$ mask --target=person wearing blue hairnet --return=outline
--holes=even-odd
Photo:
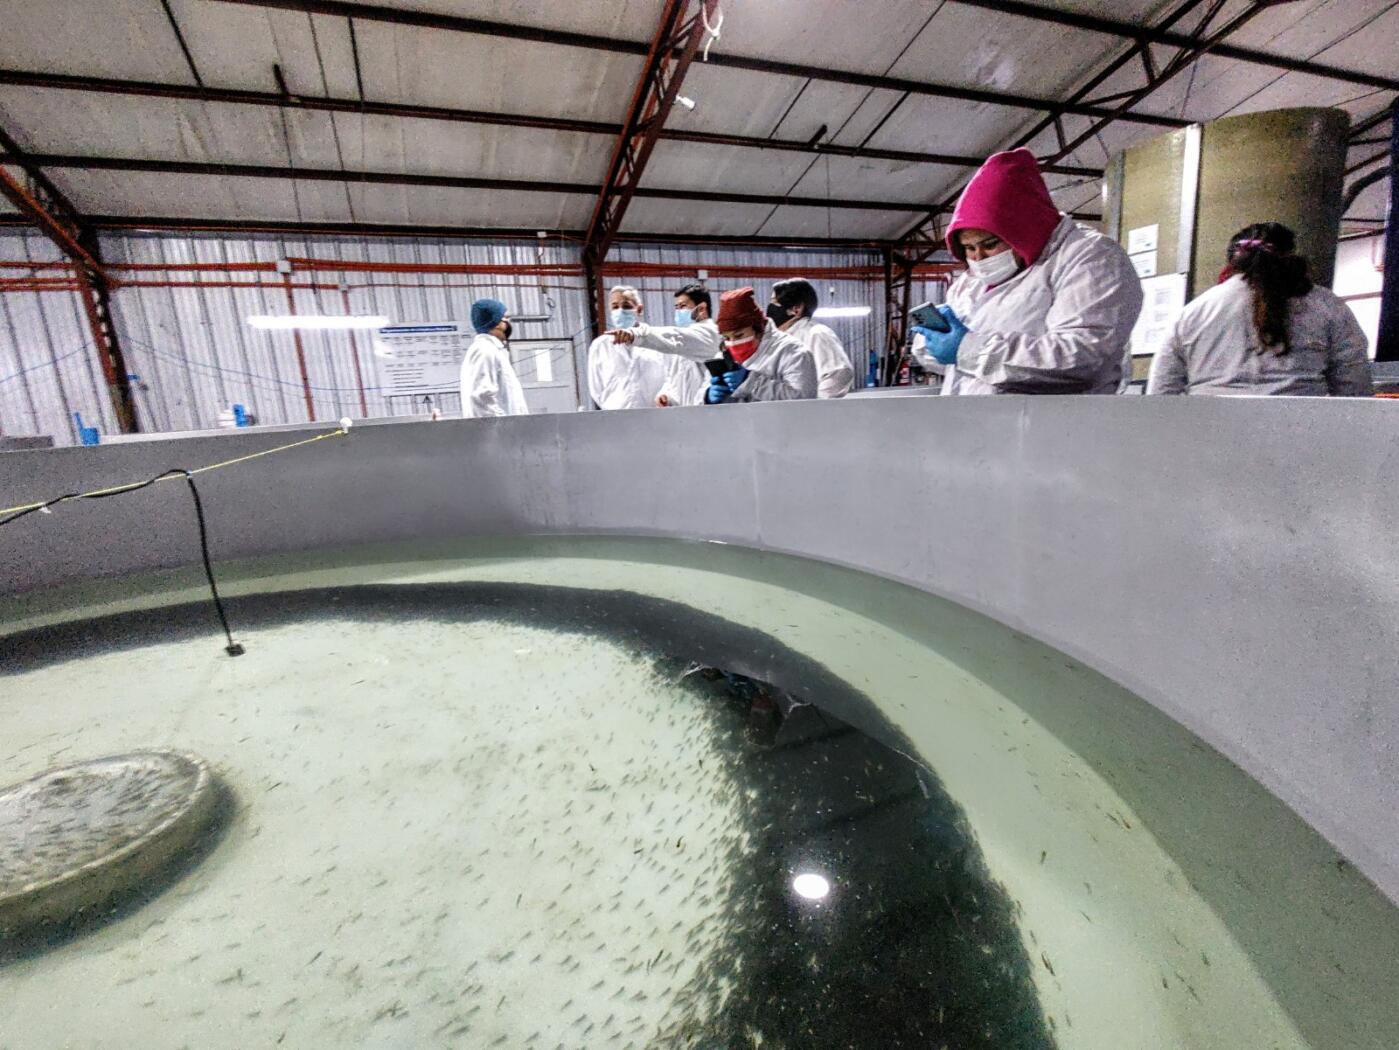
[[[469,346],[463,360],[460,373],[462,413],[465,418],[473,418],[529,414],[522,386],[511,362],[507,346],[512,330],[506,306],[497,299],[483,298],[473,303],[471,310],[471,323],[477,334]]]

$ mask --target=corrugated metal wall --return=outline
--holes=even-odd
[[[0,432],[8,434],[48,434],[60,443],[75,443],[78,439],[74,413],[81,414],[84,423],[108,432],[116,423],[79,295],[68,292],[0,291]],[[58,249],[38,232],[0,231],[0,260],[39,263],[61,261]],[[9,277],[28,276],[22,271],[11,269],[0,274]]]
[[[133,379],[140,426],[150,432],[217,427],[220,412],[238,402],[261,423],[291,423],[352,417],[413,414],[424,407],[381,393],[370,337],[364,332],[300,332],[312,405],[309,412],[292,332],[252,329],[245,320],[248,315],[290,313],[284,279],[266,267],[283,258],[416,266],[576,266],[581,261],[576,246],[551,243],[331,237],[123,235],[103,237],[103,250],[108,264],[142,267],[118,271],[125,284],[112,295],[113,311]],[[73,413],[108,433],[115,422],[78,295],[70,292],[0,292],[0,429],[9,434],[50,434],[59,443],[77,442]],[[383,273],[297,268],[291,277],[297,313],[382,314],[397,322],[465,319],[471,302],[484,294],[500,297],[518,314],[545,315],[549,321],[518,325],[519,338],[571,339],[581,375],[589,342],[587,301],[581,278],[500,273]],[[768,268],[878,268],[878,254],[621,246],[611,252],[609,265],[638,263],[759,273]],[[824,305],[871,306],[869,316],[828,320],[845,343],[863,386],[871,351],[882,347],[884,327],[882,283],[872,272],[869,277],[816,280]],[[688,277],[612,278],[641,287],[651,322],[670,323],[673,293]],[[38,234],[0,233],[0,259],[12,262],[58,261],[57,251]],[[711,276],[707,284],[715,293],[750,282],[765,303],[774,277]],[[449,413],[460,409],[454,397],[438,406]],[[217,270],[166,270],[193,264]]]
[[[131,371],[140,376],[137,396],[143,424],[160,431],[215,427],[219,412],[239,402],[261,423],[306,422],[313,412],[316,419],[414,414],[425,409],[403,397],[387,398],[380,389],[371,340],[367,332],[258,330],[245,324],[247,315],[291,313],[286,290],[275,274],[230,271],[230,281],[259,282],[267,287],[122,287],[113,300]],[[487,295],[502,298],[517,313],[551,316],[547,323],[520,326],[521,337],[571,339],[580,350],[587,342],[586,304],[580,279],[523,278],[502,274],[375,273],[297,269],[291,276],[297,314],[381,314],[398,323],[466,319],[472,300]],[[560,247],[444,240],[344,238],[132,236],[103,241],[108,262],[151,265],[273,263],[282,258],[423,266],[510,266],[575,262]],[[295,343],[300,337],[313,406],[308,411]],[[460,410],[454,395],[439,406],[446,412]],[[152,271],[144,276],[164,278],[168,274]]]

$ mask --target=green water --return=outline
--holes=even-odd
[[[822,868],[836,886],[823,914],[795,911],[779,928],[760,902],[735,919],[761,863],[793,875],[809,860],[763,857],[754,834],[783,818],[761,808],[780,788],[771,741],[754,745],[731,709],[683,676],[686,638],[728,624],[704,644],[732,648],[733,670],[762,674],[808,703],[902,753],[965,825],[957,865],[1007,909],[975,920],[1010,924],[983,939],[987,957],[1029,1004],[1009,1021],[1022,1045],[1106,1048],[1399,1046],[1399,1010],[1392,992],[1399,928],[1394,909],[1298,820],[1236,769],[1144,703],[1063,655],[952,604],[860,573],[731,547],[633,539],[555,539],[323,554],[221,567],[244,657],[224,657],[206,607],[193,615],[194,631],[85,649],[82,659],[16,659],[0,678],[0,759],[7,784],[60,763],[141,747],[171,746],[201,753],[223,772],[240,803],[232,828],[191,875],[137,911],[40,954],[0,965],[0,1047],[131,1046],[723,1046],[930,1045],[841,1035],[836,1015],[806,1034],[788,1007],[807,994],[786,970],[780,998],[755,1002],[753,965],[721,967],[739,937],[744,959],[766,958],[762,946],[812,938],[812,987],[851,988],[858,963],[834,948],[832,922],[862,907],[860,866]],[[174,574],[0,602],[7,633],[207,599],[194,576]],[[974,958],[921,1000],[914,989],[898,1005],[934,1030],[939,1010],[972,1014]],[[505,616],[453,617],[451,602],[499,586],[557,596],[532,622],[527,599]],[[385,586],[433,595],[430,615],[339,614],[332,605]],[[238,623],[238,597],[281,593],[296,615]],[[609,596],[559,623],[561,593]],[[585,618],[643,609],[627,632]],[[892,856],[909,829],[899,825],[877,841]],[[752,1014],[742,1027],[720,1023],[742,1003]],[[973,929],[947,943],[977,944]],[[915,863],[939,869],[935,850]]]

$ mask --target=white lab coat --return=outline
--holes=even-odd
[[[854,385],[854,371],[849,357],[839,338],[831,328],[803,316],[792,323],[784,332],[800,340],[812,354],[818,377],[818,397],[824,399],[839,398],[850,392]]]
[[[705,396],[709,383],[709,374],[703,365],[678,356],[667,356],[667,379],[660,392],[666,399],[668,406],[692,406],[704,404]]]
[[[1343,396],[1369,397],[1373,392],[1367,338],[1349,307],[1332,292],[1319,286],[1289,302],[1289,352],[1280,355],[1268,350],[1261,353],[1252,315],[1252,292],[1244,277],[1237,275],[1201,294],[1185,308],[1152,363],[1147,394]]]
[[[947,303],[970,330],[960,344],[955,368],[949,368],[941,391],[945,394],[1060,393],[1117,394],[1130,355],[1129,340],[1143,302],[1142,285],[1125,251],[1113,240],[1062,217],[1038,261],[993,289],[966,271],[949,288]]]
[[[748,402],[816,398],[818,385],[815,362],[811,352],[798,340],[780,330],[768,319],[757,352],[742,365],[750,374],[731,396],[731,401]]]
[[[592,341],[588,354],[588,381],[591,398],[603,410],[647,408],[655,407],[657,398],[667,378],[667,364],[662,355],[634,344],[618,343],[605,334]]]
[[[493,335],[482,333],[476,336],[468,347],[461,366],[461,390],[462,410],[464,418],[473,418],[530,414],[521,384],[511,362],[504,343]]]
[[[707,319],[682,327],[637,325],[632,330],[636,345],[663,355],[666,367],[666,378],[660,391],[671,405],[702,405],[710,378],[702,362],[720,357],[722,351],[720,335],[714,320]]]

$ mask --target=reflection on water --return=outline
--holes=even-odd
[[[1211,871],[1175,839],[1178,824],[1208,836],[1214,817],[1194,811],[1175,821],[1139,783],[1169,761],[1181,809],[1201,784],[1260,828],[1281,818],[1242,779],[1188,741],[1167,756],[1158,725],[1129,747],[1154,758],[1139,771],[1092,766],[1039,724],[1042,719],[1098,760],[1092,733],[1131,701],[1055,655],[1023,650],[1030,695],[991,692],[985,685],[1013,668],[980,660],[977,634],[947,635],[947,656],[862,615],[873,603],[921,625],[953,614],[878,580],[829,600],[804,596],[817,572],[788,558],[730,575],[682,564],[569,557],[559,556],[328,571],[230,582],[230,612],[248,655],[224,658],[207,607],[189,604],[76,620],[0,637],[0,757],[7,782],[60,762],[137,747],[176,746],[206,755],[232,784],[238,810],[224,839],[180,884],[83,938],[0,968],[0,1047],[35,1047],[135,1046],[874,1047],[1268,1047],[1397,1045],[1373,980],[1393,915],[1327,860],[1332,928],[1303,941],[1289,926],[1309,905],[1258,898],[1271,875],[1240,867],[1241,849],[1267,858],[1269,844],[1208,839]],[[1221,877],[1254,879],[1249,915],[1214,889]],[[1268,825],[1281,871],[1311,839]]]

